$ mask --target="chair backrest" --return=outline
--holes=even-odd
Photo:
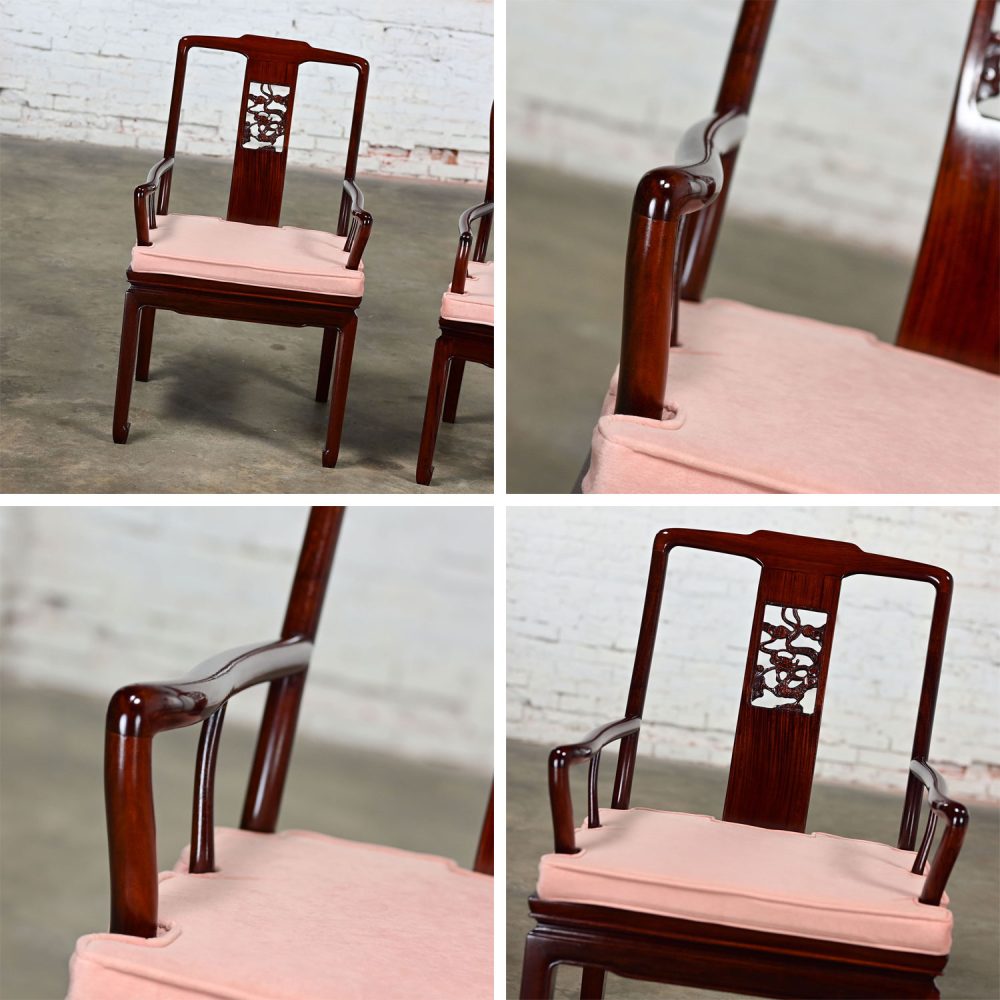
[[[991,371],[1000,371],[1000,121],[981,114],[978,104],[1000,90],[1000,35],[991,29],[998,0],[976,0],[929,214],[896,341],[899,345]],[[744,0],[715,109],[717,113],[749,111],[776,0]],[[722,155],[725,184],[714,202],[682,223],[680,260],[681,298],[699,302],[702,297],[739,146]],[[671,328],[676,344],[676,321]]]
[[[952,112],[924,233],[897,337],[897,344],[990,371],[1000,371],[1000,120],[986,116],[979,109],[980,102],[1000,92],[1000,33],[992,29],[997,7],[995,0],[977,0],[956,90]]]
[[[770,828],[803,832],[806,823],[842,580],[852,575],[873,575],[929,582],[936,591],[912,752],[913,759],[928,755],[952,590],[952,576],[938,567],[867,553],[853,544],[766,531],[745,535],[689,529],[667,529],[655,535],[643,614],[626,711],[629,719],[642,716],[658,625],[669,552],[682,546],[744,557],[759,563],[761,569],[722,820]],[[637,733],[623,738],[612,807],[628,808],[638,737]],[[919,814],[921,786],[911,774],[907,791],[900,837],[912,849]]]
[[[247,58],[226,220],[274,227],[279,224],[299,66],[310,61],[351,67],[358,73],[344,175],[347,182],[355,179],[369,72],[368,62],[359,56],[315,48],[302,41],[247,35],[236,38],[209,36],[186,36],[179,41],[164,151],[165,159],[175,155],[188,54],[191,49],[202,48],[236,52]],[[346,236],[349,220],[346,195],[342,195],[338,234]],[[160,196],[161,211],[167,212],[169,196],[169,185]]]
[[[492,225],[492,213],[480,218],[473,255],[473,260],[480,262],[485,262]],[[490,123],[490,135],[489,158],[486,188],[483,199],[484,203],[492,203],[494,199],[494,109],[491,104]]]

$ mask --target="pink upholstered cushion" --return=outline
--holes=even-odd
[[[538,894],[543,899],[579,902],[771,932],[925,954],[947,954],[951,945],[952,914],[947,908],[924,905],[917,901],[925,878],[910,872],[915,854],[876,843],[846,839],[820,833],[806,835],[720,821],[708,816],[637,809],[600,811],[601,827],[577,831],[578,855],[550,854],[541,858]]]
[[[615,374],[593,437],[590,470],[584,481],[584,492],[620,493],[1000,493],[1000,377],[878,341],[868,333],[722,300],[680,304],[679,330],[682,347],[671,349],[664,421],[613,415],[617,378]]]
[[[443,295],[440,316],[444,318],[464,322],[493,325],[493,306],[494,284],[492,262],[478,263],[471,260],[468,264],[467,280],[464,293],[460,295],[451,292],[450,287]]]
[[[132,271],[175,275],[272,288],[360,298],[364,290],[363,266],[357,270],[346,270],[348,255],[344,250],[345,238],[328,233],[292,227],[256,226],[210,217],[170,214],[157,217],[157,228],[150,231],[151,247],[133,247],[131,262]]]
[[[71,964],[70,1000],[178,1000],[199,997],[263,1000],[481,1000],[492,997],[492,878],[460,869],[445,859],[294,831],[270,835],[221,828],[216,830],[217,873],[188,875],[184,856],[174,871],[159,876],[161,936],[148,940],[109,934],[92,934],[79,939]]]

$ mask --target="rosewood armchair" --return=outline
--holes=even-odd
[[[128,439],[132,380],[148,381],[156,310],[165,309],[184,314],[299,327],[323,328],[316,401],[325,403],[333,386],[323,466],[337,465],[357,321],[356,313],[365,291],[362,257],[374,223],[355,180],[369,69],[367,61],[357,56],[316,48],[300,41],[245,35],[238,38],[187,35],[179,42],[163,157],[134,192],[136,242],[128,269],[113,425],[113,441],[123,445]],[[225,219],[169,213],[170,192],[188,53],[197,47],[241,53],[246,62],[228,207]],[[336,234],[279,225],[299,66],[309,61],[349,67],[358,73]]]
[[[745,0],[713,115],[688,129],[681,142],[675,165],[649,171],[638,184],[633,203],[626,258],[621,356],[592,438],[590,461],[581,485],[585,492],[638,493],[899,493],[1000,492],[1000,172],[1000,122],[981,113],[978,103],[998,92],[997,55],[1000,37],[991,29],[995,0],[976,1],[929,215],[895,345],[881,343],[868,333],[724,300],[701,301],[775,5],[774,0]]]
[[[446,859],[299,831],[275,832],[303,689],[343,515],[343,508],[314,508],[309,520],[280,638],[275,641],[247,646],[213,657],[181,680],[124,687],[109,702],[105,743],[105,784],[111,877],[111,931],[80,938],[71,963],[70,1000],[175,1000],[194,997],[366,998],[484,1000],[492,995],[492,792],[471,872]],[[173,871],[157,875],[151,765],[153,740],[159,733],[202,722],[196,765],[191,840]],[[228,699],[265,681],[269,688],[239,829],[216,828],[213,809],[215,763]],[[460,940],[449,933],[456,921],[462,928]]]
[[[864,552],[854,544],[761,531],[749,535],[671,528],[655,536],[633,673],[623,718],[596,729],[579,742],[554,749],[549,758],[549,789],[554,830],[554,852],[541,858],[539,881],[529,906],[537,924],[526,940],[521,998],[550,998],[558,964],[583,966],[582,998],[602,998],[607,970],[626,977],[762,996],[798,998],[938,997],[934,979],[948,962],[953,920],[944,891],[968,827],[968,810],[948,797],[944,782],[927,761],[952,591],[952,577],[941,568]],[[805,832],[842,580],[860,574],[922,581],[935,587],[935,599],[897,846]],[[761,569],[725,800],[720,818],[630,807],[630,795],[669,553],[679,546],[724,553],[756,561]],[[621,742],[610,810],[598,804],[598,771],[603,748]],[[569,769],[586,761],[588,768],[587,824],[575,831]],[[922,797],[926,789],[929,810],[925,831],[915,852]],[[931,849],[937,828],[942,830],[932,861]]]
[[[439,323],[440,334],[435,344],[416,473],[416,482],[429,486],[434,471],[433,458],[441,419],[452,424],[456,419],[458,402],[466,361],[478,362],[492,369],[494,329],[493,308],[493,262],[486,259],[491,232],[494,207],[493,180],[493,112],[491,107],[490,126],[490,152],[486,189],[483,202],[463,212],[459,221],[460,238],[450,285],[443,295]],[[477,220],[478,226],[473,250],[473,225]]]

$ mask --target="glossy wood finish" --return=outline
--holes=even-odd
[[[997,79],[995,65],[1000,47],[1000,34],[991,30],[996,10],[995,0],[977,0],[955,95],[953,107],[927,221],[896,343],[993,372],[1000,372],[1000,121],[981,114],[978,100],[994,92]]]
[[[152,783],[152,741],[158,733],[203,722],[196,763],[189,871],[199,873],[214,871],[214,778],[219,744],[226,707],[231,696],[265,681],[269,687],[240,822],[241,828],[267,834],[275,831],[290,759],[303,688],[344,515],[343,507],[318,507],[311,510],[279,640],[246,646],[215,656],[178,681],[130,685],[117,691],[108,705],[105,751],[105,791],[111,879],[111,931],[145,938],[157,936],[157,887],[156,836]],[[492,789],[475,856],[475,870],[493,875],[493,798]]]
[[[435,344],[429,383],[416,472],[416,483],[429,486],[434,472],[433,459],[439,427],[442,420],[455,423],[465,363],[470,360],[493,368],[493,325],[461,322],[439,317],[440,334]],[[493,197],[494,160],[493,139],[493,111],[491,107],[490,124],[490,151],[486,191],[483,202],[463,212],[459,221],[459,244],[453,269],[450,291],[456,294],[464,294],[470,255],[475,262],[485,262],[489,243],[494,208]],[[473,251],[473,223],[479,222]]]
[[[261,682],[271,682],[241,824],[244,829],[273,830],[284,784],[302,689],[343,516],[343,508],[316,508],[311,512],[281,636],[277,641],[247,646],[215,656],[179,680],[131,685],[116,692],[108,707],[105,758],[105,789],[111,874],[111,931],[149,938],[156,935],[157,893],[156,841],[151,769],[152,741],[158,733],[206,721],[199,747],[195,789],[192,848],[197,870],[210,870],[214,858],[212,800],[215,764],[224,708],[230,697]]]
[[[137,244],[149,247],[158,216],[167,215],[188,55],[195,48],[238,52],[246,61],[227,216],[228,221],[270,226],[279,225],[299,65],[312,62],[343,66],[355,71],[357,78],[338,222],[338,235],[346,237],[347,269],[358,270],[374,223],[355,180],[369,69],[367,61],[357,56],[316,48],[299,41],[245,35],[238,38],[188,35],[179,41],[163,159],[157,162],[133,194]],[[119,445],[128,441],[131,380],[148,381],[153,338],[154,310],[166,309],[184,314],[299,327],[316,326],[324,330],[316,398],[321,403],[328,398],[332,373],[334,391],[322,464],[332,468],[338,458],[360,298],[289,291],[129,270],[121,339],[112,438]],[[245,116],[252,83],[289,88],[279,126],[280,143],[252,148],[246,143]]]
[[[661,420],[666,392],[670,346],[678,344],[678,301],[701,299],[775,6],[773,0],[744,0],[714,116],[692,127],[684,136],[674,165],[651,171],[639,182],[633,206],[626,258],[622,342],[615,412]],[[1000,122],[981,115],[977,102],[993,90],[999,73],[994,68],[1000,41],[990,28],[996,0],[977,0],[927,227],[899,332],[897,344],[997,372],[1000,355]]]
[[[669,554],[674,548],[692,548],[750,559],[760,566],[757,597],[722,820],[798,832],[805,829],[842,580],[854,575],[872,575],[924,582],[935,590],[909,778],[897,847],[913,851],[924,788],[928,790],[930,826],[920,853],[926,859],[939,819],[945,826],[919,902],[937,906],[969,825],[967,810],[949,798],[944,784],[927,762],[952,592],[952,577],[940,567],[867,553],[850,543],[760,531],[747,535],[689,529],[666,529],[654,538],[633,672],[623,718],[595,729],[580,741],[555,748],[549,756],[549,788],[556,853],[576,853],[575,822],[569,777],[570,766],[588,761],[588,826],[599,826],[598,777],[601,751],[611,743],[621,742],[611,801],[612,809],[628,809],[647,687],[660,619]],[[797,938],[786,938],[691,921],[668,920],[606,908],[531,899],[531,909],[539,923],[526,944],[523,997],[550,997],[552,969],[561,962],[589,966],[581,996],[601,996],[604,970],[663,982],[771,996],[937,996],[932,977],[943,968],[947,956],[919,956]],[[813,713],[761,707],[752,702],[766,605],[804,609],[827,615],[817,658],[818,678]],[[813,973],[800,980],[801,963],[812,964]]]

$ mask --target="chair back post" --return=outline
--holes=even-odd
[[[240,824],[241,828],[258,832],[275,832],[306,675],[304,671],[270,682],[261,728],[259,733]],[[313,641],[317,631],[328,581],[344,515],[344,507],[316,507],[311,511],[282,629],[282,639],[301,636]]]
[[[480,218],[473,256],[473,260],[480,263],[485,261],[491,232],[493,216],[491,212]],[[486,188],[483,201],[491,204],[494,200],[494,108],[491,104],[490,123],[490,139],[489,158]]]
[[[913,745],[913,759],[924,759],[929,751],[953,583],[948,572],[930,565],[866,553],[853,544],[766,531],[745,535],[689,529],[669,529],[659,532],[654,541],[638,643],[625,717],[641,719],[659,622],[669,551],[677,546],[751,558],[761,569],[722,820],[769,828],[804,832],[807,817],[842,580],[850,575],[874,575],[931,583],[936,592]],[[611,807],[628,809],[639,734],[623,738]],[[911,774],[905,800],[899,847],[913,850],[923,787]],[[785,669],[794,662],[808,675],[803,679],[792,678],[791,689],[776,693],[764,679],[777,661]]]
[[[1000,120],[982,115],[977,103],[1000,92],[1000,32],[992,31],[996,0],[976,1],[930,207],[897,338],[897,344],[993,372],[1000,371],[1000,150]]]
[[[492,876],[494,871],[494,789],[492,784],[477,846],[473,867],[474,871]]]
[[[734,111],[749,113],[777,0],[744,0],[715,107],[718,114]],[[719,197],[703,210],[685,221],[681,247],[681,299],[701,302],[735,167],[738,146],[722,156],[725,183]]]

